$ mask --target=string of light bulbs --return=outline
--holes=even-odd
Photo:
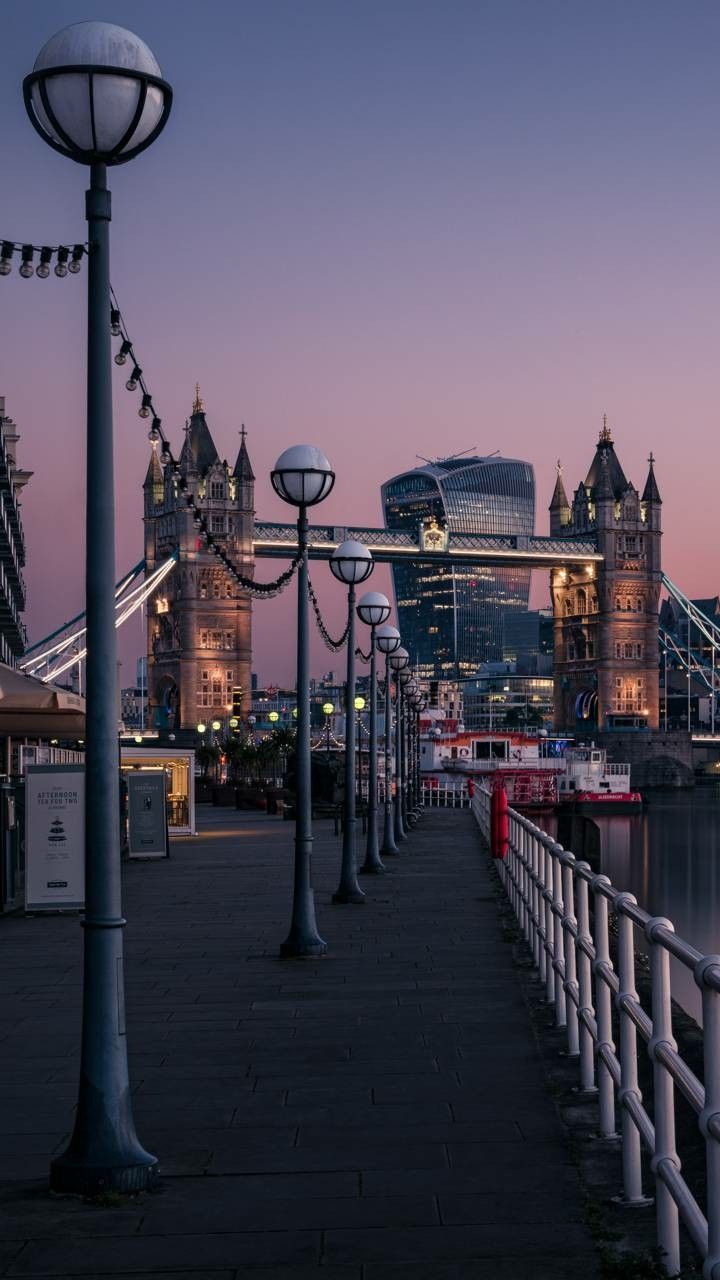
[[[3,239],[0,242],[0,276],[10,275],[13,269],[13,258],[19,256],[20,264],[18,274],[25,279],[30,278],[34,275],[41,279],[48,278],[55,259],[54,274],[61,278],[80,272],[82,259],[88,252],[88,244],[81,243],[70,246],[66,245],[38,245]],[[35,266],[35,255],[39,260]]]
[[[129,392],[140,391],[141,399],[138,415],[145,420],[152,418],[149,439],[153,445],[161,444],[161,464],[163,468],[170,467],[178,490],[184,495],[187,507],[192,513],[194,525],[205,542],[209,551],[214,554],[240,588],[257,599],[268,599],[280,594],[291,581],[302,560],[302,553],[296,554],[287,569],[272,582],[260,583],[243,575],[208,528],[207,519],[189,488],[186,477],[181,474],[179,460],[175,458],[162,426],[162,419],[157,413],[153,397],[138,359],[114,291],[111,287],[110,333],[122,341],[113,359],[122,368],[130,359],[132,363],[130,376],[124,385]]]

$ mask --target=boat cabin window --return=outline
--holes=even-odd
[[[474,756],[474,760],[506,760],[508,757],[508,741],[477,740],[473,742]]]
[[[591,754],[591,761],[595,762],[599,762],[601,759],[601,753],[598,751],[593,751]]]

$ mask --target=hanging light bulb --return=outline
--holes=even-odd
[[[38,277],[44,279],[48,277],[50,273],[50,265],[53,251],[51,247],[47,246],[42,246],[40,254],[40,260],[36,273]]]
[[[125,385],[128,391],[132,391],[136,390],[138,382],[143,371],[136,365],[134,365],[132,372]]]
[[[57,251],[57,262],[54,269],[55,274],[60,278],[66,277],[68,270],[67,264],[69,256],[69,248],[64,246],[60,246]]]
[[[111,307],[110,316],[110,332],[113,337],[121,336],[120,319],[120,310]]]
[[[73,274],[79,273],[81,269],[81,259],[85,251],[83,245],[74,245],[72,252],[72,260],[70,261],[68,269]]]
[[[142,403],[138,412],[140,417],[145,419],[149,417],[150,415],[152,403],[152,398],[150,394],[146,393],[142,395]]]
[[[120,349],[114,358],[116,364],[120,366],[124,365],[127,359],[127,355],[132,351],[132,344],[127,340],[123,340]]]
[[[28,278],[32,277],[34,273],[33,258],[34,249],[32,245],[23,245],[21,250],[22,264],[19,270],[19,274],[24,278]]]
[[[11,273],[12,268],[11,261],[14,249],[14,243],[3,240],[0,250],[0,275],[6,276]]]

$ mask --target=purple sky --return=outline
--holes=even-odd
[[[332,460],[339,478],[321,516],[335,523],[380,522],[379,484],[416,458],[472,448],[528,458],[537,469],[539,532],[545,532],[555,459],[562,456],[568,489],[584,476],[605,411],[626,473],[641,487],[652,447],[664,503],[665,569],[692,595],[716,592],[715,514],[718,467],[719,254],[720,10],[715,3],[611,2],[438,0],[259,0],[249,3],[127,0],[122,7],[65,0],[5,0],[0,90],[3,143],[2,237],[39,242],[84,240],[82,169],[45,148],[25,118],[19,85],[42,44],[60,26],[89,16],[122,22],[146,38],[175,89],[175,107],[166,132],[148,153],[114,172],[113,280],[165,425],[177,448],[199,379],[218,450],[234,457],[241,421],[247,423],[261,517],[288,518],[266,477],[279,452],[292,442],[316,442]],[[0,390],[22,433],[21,462],[35,471],[23,508],[28,544],[29,628],[35,639],[83,605],[82,540],[85,278],[22,282],[15,273],[1,282]],[[116,411],[119,571],[141,557],[141,484],[147,461],[146,429],[118,371]],[[287,597],[255,609],[256,665],[262,679],[291,680],[294,666]],[[341,589],[319,565],[313,575],[334,627],[341,629]],[[317,674],[340,664],[316,639],[312,667]],[[127,664],[141,639],[137,626],[121,647]],[[385,590],[386,571],[378,569],[371,585]]]

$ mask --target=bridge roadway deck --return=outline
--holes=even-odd
[[[118,1276],[229,1280],[545,1280],[596,1276],[595,1252],[580,1216],[581,1190],[548,1092],[507,942],[503,940],[489,867],[468,812],[428,812],[387,876],[367,883],[368,904],[357,908],[328,905],[337,878],[338,844],[327,822],[317,824],[315,871],[319,924],[332,949],[322,962],[281,961],[275,957],[288,920],[292,827],[276,819],[201,809],[202,836],[174,843],[172,860],[125,866],[129,1035],[137,1127],[146,1146],[162,1157],[162,1190],[113,1208],[48,1198],[44,1182],[49,1154],[65,1144],[76,1090],[80,980],[77,918],[0,919],[0,1178],[0,1274],[4,1276]]]

